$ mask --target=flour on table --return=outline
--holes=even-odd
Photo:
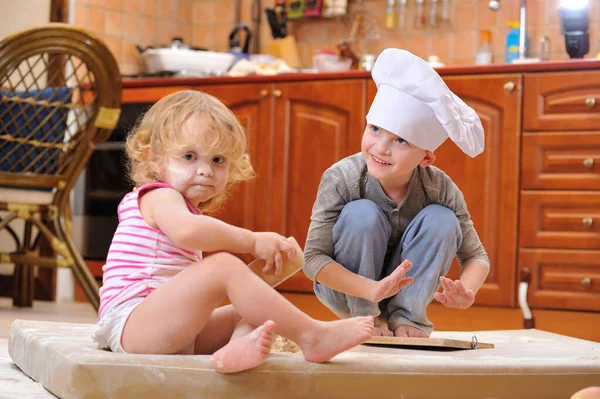
[[[301,350],[296,343],[286,338],[278,335],[276,339],[273,343],[271,349],[272,352],[282,352],[297,353],[301,353]]]

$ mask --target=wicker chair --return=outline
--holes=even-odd
[[[70,267],[92,305],[97,309],[99,305],[98,284],[87,267],[70,234],[70,193],[78,177],[88,161],[97,143],[105,141],[117,123],[120,113],[121,79],[116,60],[104,43],[84,30],[59,23],[29,29],[10,36],[0,42],[0,212],[0,231],[5,230],[14,239],[16,250],[10,253],[0,253],[0,263],[11,263],[15,265],[13,302],[14,306],[32,306],[35,268]],[[48,256],[39,252],[44,243],[51,248]],[[18,219],[23,220],[21,230],[13,226]]]

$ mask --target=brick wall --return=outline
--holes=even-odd
[[[518,21],[519,0],[500,0],[500,11],[494,12],[488,8],[488,0],[451,0],[450,15],[451,24],[446,27],[425,27],[417,30],[412,23],[414,19],[414,0],[409,0],[408,25],[406,29],[386,29],[384,25],[386,8],[384,0],[365,0],[361,3],[350,0],[347,16],[329,19],[324,18],[290,22],[290,33],[296,36],[304,66],[310,66],[313,51],[322,48],[335,48],[337,43],[348,36],[353,16],[357,10],[367,9],[379,31],[379,40],[362,41],[355,43],[354,47],[359,56],[363,52],[378,53],[387,46],[405,48],[424,58],[431,54],[439,55],[443,63],[451,65],[462,64],[472,64],[479,44],[479,31],[486,28],[491,31],[495,63],[504,63],[504,51],[506,35],[510,29],[508,21]],[[100,35],[116,55],[123,73],[132,73],[143,69],[135,44],[169,43],[172,36],[180,35],[191,44],[219,51],[227,50],[229,33],[233,27],[235,16],[235,0],[75,0],[75,25],[85,27]],[[541,36],[547,35],[551,40],[551,59],[567,59],[556,10],[559,0],[528,0],[528,30],[531,46],[530,56],[539,56]],[[599,51],[600,0],[590,0],[590,57]],[[251,0],[242,0],[241,20],[252,26],[250,14]],[[270,32],[263,14],[261,29],[261,46],[270,39]],[[270,0],[262,0],[262,9],[270,5]]]
[[[409,0],[408,24],[406,29],[386,29],[384,25],[386,9],[385,0],[364,0],[364,7],[372,16],[378,27],[380,39],[356,44],[357,50],[377,54],[386,47],[395,47],[404,48],[426,59],[431,54],[437,54],[445,64],[473,64],[479,43],[479,30],[490,29],[495,63],[503,63],[506,36],[510,29],[507,22],[519,20],[519,0],[500,0],[500,11],[494,12],[488,8],[488,0],[451,0],[450,17],[451,25],[447,27],[427,27],[419,29],[414,27],[414,0]],[[551,39],[551,59],[564,59],[569,57],[565,51],[564,38],[561,34],[557,10],[558,0],[527,0],[528,16],[528,32],[530,39],[530,56],[540,56],[540,38],[545,35]],[[309,65],[313,50],[324,47],[334,48],[337,42],[347,37],[351,24],[348,17],[337,20],[313,20],[292,23],[291,30],[300,42],[301,55],[304,63]],[[598,44],[600,29],[600,0],[590,0],[590,52],[587,57],[595,56],[600,49]],[[360,3],[352,1],[349,6],[349,16],[362,7]]]
[[[101,36],[115,55],[123,73],[134,73],[144,68],[135,45],[168,44],[173,36],[182,36],[187,43],[217,51],[226,51],[228,46],[228,36],[233,26],[234,16],[234,0],[203,1],[189,0],[75,0],[75,25],[86,28]]]

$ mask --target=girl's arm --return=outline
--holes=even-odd
[[[254,233],[249,230],[233,226],[212,217],[203,215],[195,215],[190,212],[182,195],[174,189],[166,188],[151,190],[140,199],[140,210],[145,221],[151,226],[160,230],[172,240],[176,245],[191,251],[205,251],[209,252],[224,251],[236,253],[253,253],[256,245]]]
[[[286,238],[276,233],[266,232],[254,232],[228,224],[210,216],[196,215],[190,212],[182,195],[174,189],[163,188],[153,190],[144,195],[140,201],[140,210],[145,221],[151,226],[160,230],[165,234],[177,245],[187,250],[213,252],[222,251],[236,253],[250,253],[257,258],[265,260],[266,264],[263,271],[267,272],[274,268],[275,275],[280,275],[283,268],[283,259],[282,252],[287,254],[288,259],[293,259],[296,255],[296,249]]]

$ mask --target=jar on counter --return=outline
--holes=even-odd
[[[371,71],[374,65],[376,58],[376,56],[372,54],[365,54],[367,55],[363,55],[360,59],[360,69],[368,71]]]

